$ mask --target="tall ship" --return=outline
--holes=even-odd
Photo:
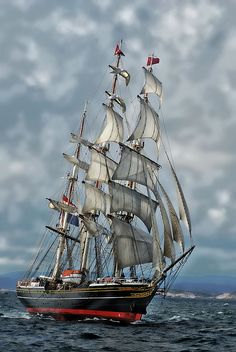
[[[139,94],[131,102],[136,108],[129,107],[125,97],[119,94],[121,90],[127,91],[131,76],[123,65],[124,54],[121,42],[115,47],[114,62],[109,66],[111,75],[110,90],[106,92],[106,99],[103,105],[105,116],[101,132],[90,138],[86,138],[85,131],[89,121],[96,124],[89,112],[86,103],[81,119],[78,131],[71,133],[70,141],[74,151],[62,154],[70,169],[58,198],[47,198],[52,218],[51,222],[47,225],[36,256],[22,279],[17,282],[17,296],[29,313],[49,316],[62,320],[93,318],[108,319],[129,323],[139,320],[147,313],[147,308],[155,294],[165,295],[194,248],[191,232],[191,223],[189,211],[181,185],[164,137],[165,126],[161,120],[162,84],[153,71],[160,59],[153,55],[148,57],[146,67],[142,68],[144,75],[144,84]]]

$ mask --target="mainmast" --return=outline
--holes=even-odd
[[[113,80],[112,91],[112,96],[115,97],[117,83],[118,77],[119,68],[121,57],[122,56],[124,56],[124,54],[122,50],[122,39],[120,42],[120,46],[117,44],[114,55],[118,56],[117,57],[116,66],[117,70],[114,69],[114,67],[112,67],[115,73]],[[114,266],[113,275],[116,277],[120,277],[121,272],[120,271],[118,268],[118,266],[115,259],[115,252],[114,255]],[[112,99],[111,99],[109,104],[112,109],[114,104]],[[114,247],[113,250],[114,252]]]
[[[107,118],[112,118],[119,115],[113,110],[115,101],[117,103],[124,108],[124,104],[122,99],[116,95],[116,91],[117,85],[118,75],[122,75],[126,80],[126,82],[129,77],[127,71],[120,69],[121,56],[125,56],[121,50],[122,42],[121,40],[120,44],[116,46],[114,54],[117,58],[115,66],[109,65],[112,69],[112,73],[114,74],[112,85],[111,93],[106,91],[110,101],[108,105],[104,104],[107,111]],[[81,259],[81,270],[85,272],[87,271],[89,246],[90,239],[91,237],[88,231],[85,229],[86,234],[81,233],[81,239],[83,248]],[[100,157],[106,158],[106,154],[109,149],[109,144],[106,139],[106,129],[105,127],[101,134],[95,143],[96,144],[100,144],[100,146],[95,146],[91,149],[93,156],[96,151],[100,154]],[[101,246],[101,236],[94,236],[94,246],[96,265],[96,276],[98,277],[102,276],[102,269]],[[98,226],[97,222],[99,213],[99,211],[92,211],[89,216],[90,220],[94,221]],[[101,182],[97,179],[95,182],[95,188],[99,190],[101,187]]]
[[[122,50],[122,39],[118,45],[117,43],[114,54],[117,58],[115,66],[108,65],[112,68],[114,75],[112,85],[111,95],[110,93],[106,91],[106,94],[110,97],[110,101],[108,105],[112,110],[114,106],[114,99],[118,104],[124,104],[122,99],[116,95],[117,84],[118,78],[118,74],[123,75],[121,74],[125,72],[128,74],[126,71],[122,71],[119,66],[120,66],[121,56],[125,56]],[[97,275],[100,276],[99,270],[100,264],[99,260],[100,258],[101,252],[100,254],[101,249],[99,245],[100,237],[95,238],[96,253],[97,261]],[[100,149],[100,150],[105,156],[109,148],[109,144],[105,143],[104,142]],[[116,277],[115,271],[116,272],[117,271],[116,264],[114,258],[114,273]],[[99,182],[96,182],[96,187],[99,188]],[[123,105],[123,109],[124,109],[124,105]]]

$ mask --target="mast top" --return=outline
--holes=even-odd
[[[122,48],[122,44],[123,42],[121,38],[120,43],[121,44],[117,44],[115,49],[114,54],[115,55],[119,57],[121,56],[125,56],[125,55],[121,49]]]

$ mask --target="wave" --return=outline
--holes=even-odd
[[[10,311],[0,311],[0,319],[6,318],[11,319],[27,319],[27,320],[32,318],[32,316],[26,312],[25,312],[14,310]]]

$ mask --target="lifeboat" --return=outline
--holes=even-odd
[[[75,283],[79,284],[80,282],[81,284],[82,274],[81,270],[74,270],[66,269],[68,270],[64,270],[61,275],[61,278],[63,282]]]

